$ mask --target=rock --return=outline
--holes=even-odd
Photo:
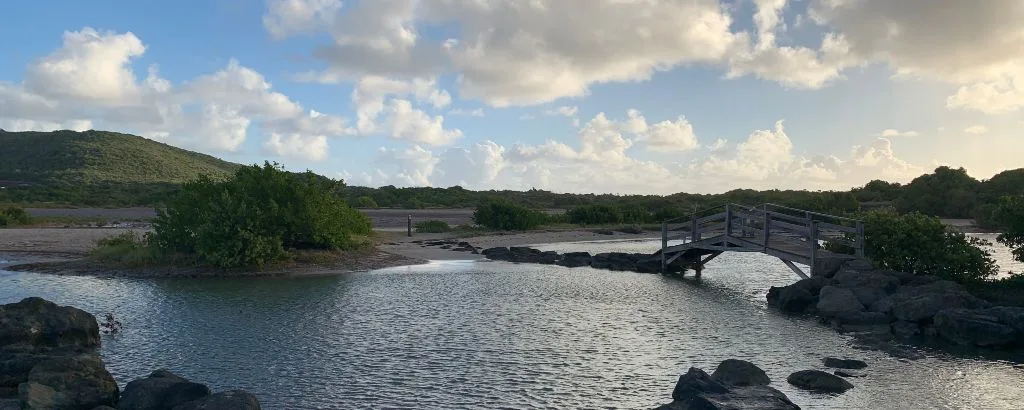
[[[985,310],[985,315],[990,315],[997,318],[1000,323],[1005,324],[1014,328],[1024,336],[1024,307],[997,306]]]
[[[850,270],[859,271],[865,271],[874,269],[874,265],[871,261],[863,259],[853,259],[846,262],[843,267]]]
[[[812,277],[832,278],[842,267],[845,263],[843,259],[835,258],[820,258],[815,261],[814,265],[811,269],[811,273]]]
[[[21,402],[17,399],[0,399],[0,410],[22,410]]]
[[[100,357],[93,352],[72,356],[58,356],[40,362],[33,367],[28,376],[28,382],[45,385],[60,394],[59,408],[84,408],[89,409],[96,406],[114,404],[118,399],[119,388],[114,379],[106,369]]]
[[[821,290],[824,286],[832,284],[832,281],[823,277],[813,277],[806,279],[802,279],[789,286],[792,286],[806,290],[815,297],[819,296]]]
[[[883,298],[870,305],[868,309],[869,311],[883,313],[887,315],[891,315],[893,308],[895,304],[895,297],[890,295]]]
[[[755,386],[727,386],[715,380],[701,369],[691,368],[687,374],[680,376],[672,395],[674,402],[658,407],[663,410],[727,409],[732,410],[748,409],[759,410],[796,410],[800,408],[794,404],[781,392],[768,386],[759,385]]]
[[[902,290],[893,301],[892,313],[898,320],[914,322],[930,322],[933,316],[940,310],[954,308],[965,309],[988,308],[990,304],[966,292],[937,292],[917,293]]]
[[[833,368],[846,369],[851,369],[856,370],[863,369],[867,367],[867,365],[864,361],[855,359],[843,359],[831,357],[827,357],[822,359],[824,366]]]
[[[99,326],[94,316],[77,308],[59,306],[52,302],[36,297],[31,297],[12,304],[0,305],[0,346],[11,344],[26,344],[37,347],[51,347],[74,346],[86,348],[93,348],[100,345]]]
[[[851,312],[863,311],[864,307],[851,290],[844,288],[840,288],[833,286],[824,286],[821,290],[816,308],[819,314],[826,317],[834,317],[842,313]]]
[[[987,310],[949,309],[944,309],[935,314],[933,322],[935,328],[939,335],[949,340],[962,345],[991,346],[1001,346],[1013,343],[1017,338],[1017,331],[1011,326],[999,323],[998,317],[987,314]]]
[[[609,253],[601,253],[593,256],[591,262],[591,267],[598,269],[605,269],[617,271],[631,271],[635,270],[637,262],[640,257],[639,255],[619,252],[613,252]]]
[[[661,273],[661,261],[660,257],[655,258],[651,257],[639,259],[636,263],[634,270],[640,273]]]
[[[231,390],[214,394],[203,398],[178,405],[173,407],[172,410],[261,410],[261,405],[255,396],[243,390]]]
[[[21,406],[27,409],[52,410],[60,409],[67,404],[67,398],[52,388],[35,382],[27,382],[19,385],[18,394]]]
[[[756,386],[769,385],[771,381],[764,371],[752,363],[747,361],[732,359],[727,359],[720,363],[714,372],[710,377],[728,386]]]
[[[884,288],[870,287],[854,287],[850,289],[861,303],[864,306],[870,306],[887,296],[888,292]]]
[[[590,266],[591,262],[591,255],[587,252],[572,252],[563,254],[557,264],[561,266],[570,267],[570,268],[579,267]]]
[[[127,384],[118,404],[119,410],[169,410],[178,405],[211,395],[210,389],[205,385],[198,383],[191,382],[164,369],[154,371],[149,377],[132,381]]]
[[[832,373],[834,374],[841,377],[848,378],[856,378],[865,377],[865,375],[860,373],[855,373],[847,371],[841,370],[837,370]]]
[[[508,247],[493,247],[481,251],[481,254],[488,259],[495,260],[500,260],[507,261],[511,259],[511,253]]]
[[[784,312],[793,313],[802,313],[806,311],[808,307],[812,306],[818,302],[818,298],[805,288],[793,285],[782,287],[771,287],[767,295],[768,305],[779,309]]]
[[[919,325],[915,323],[911,322],[901,321],[895,321],[891,326],[892,333],[896,336],[902,338],[910,338],[921,334],[921,329]]]
[[[854,387],[851,383],[833,374],[817,370],[804,370],[792,373],[787,379],[790,384],[798,388],[815,392],[824,393],[842,393]]]
[[[117,410],[116,408],[103,405],[105,406],[99,406],[95,407],[92,409],[90,410]]]
[[[898,278],[882,273],[875,271],[871,271],[863,272],[847,270],[841,270],[833,278],[834,286],[848,288],[873,288],[880,289],[888,293],[894,292],[902,284]]]

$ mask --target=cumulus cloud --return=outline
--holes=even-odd
[[[980,135],[987,134],[989,131],[988,127],[981,125],[973,125],[964,129],[964,132],[969,134],[976,135]]]
[[[884,138],[903,137],[914,137],[919,135],[919,133],[915,131],[900,131],[896,129],[889,129],[885,129],[875,135]]]

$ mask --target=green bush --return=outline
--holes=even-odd
[[[181,190],[167,202],[166,208],[159,209],[153,223],[152,243],[163,251],[195,255],[200,262],[222,268],[259,267],[289,257],[291,249],[316,249],[331,250],[356,248],[353,234],[368,234],[371,230],[369,220],[334,194],[338,183],[307,173],[297,177],[284,171],[276,164],[265,163],[262,167],[255,165],[238,169],[228,181],[215,181],[205,176],[183,185]]]
[[[569,210],[566,213],[569,223],[584,225],[605,224],[618,224],[623,222],[623,218],[621,213],[617,207],[609,205],[583,205]]]
[[[0,208],[0,227],[22,225],[30,224],[32,219],[28,213],[23,208],[12,206],[4,208]]]
[[[993,219],[998,226],[1002,228],[1002,233],[997,237],[997,241],[1011,248],[1015,259],[1024,262],[1024,196],[1007,196],[1001,198],[999,204],[995,209],[993,213]]]
[[[546,214],[507,202],[501,201],[490,201],[477,207],[474,213],[473,218],[476,224],[492,229],[505,230],[527,230],[535,228],[545,223],[548,220]]]
[[[372,197],[368,196],[359,196],[355,201],[355,207],[362,208],[377,208],[379,207],[376,201]]]
[[[969,237],[951,227],[945,225],[937,218],[915,213],[901,215],[883,212],[867,213],[865,220],[865,254],[880,267],[920,275],[933,275],[962,283],[978,282],[987,279],[996,274],[998,268],[989,253],[980,247],[985,241]]]
[[[415,231],[419,233],[443,233],[450,232],[452,229],[450,225],[446,222],[437,220],[429,220],[425,221],[419,222],[414,225]]]
[[[129,230],[118,234],[99,239],[96,243],[96,247],[88,254],[92,259],[124,266],[132,267],[147,266],[162,260],[162,253],[150,244],[150,234],[141,235],[134,231]]]

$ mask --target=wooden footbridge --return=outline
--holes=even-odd
[[[663,273],[667,273],[680,266],[693,269],[699,277],[705,264],[724,252],[760,252],[780,259],[797,274],[804,278],[818,270],[847,260],[864,258],[864,230],[863,221],[771,204],[748,206],[731,203],[695,212],[690,216],[664,221],[662,225],[662,248],[660,252]],[[821,248],[823,241],[841,245],[850,250],[849,254],[832,252]],[[805,273],[797,264],[810,266],[810,272]],[[680,240],[684,242],[675,244],[669,243]]]

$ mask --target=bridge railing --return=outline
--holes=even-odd
[[[803,210],[769,203],[755,206],[728,203],[697,211],[687,217],[665,221],[662,226],[662,248],[666,249],[670,240],[698,241],[722,235],[743,239],[747,242],[761,246],[764,250],[804,248],[812,261],[817,257],[820,242],[828,242],[839,246],[859,258],[864,256],[864,222],[855,219]]]

